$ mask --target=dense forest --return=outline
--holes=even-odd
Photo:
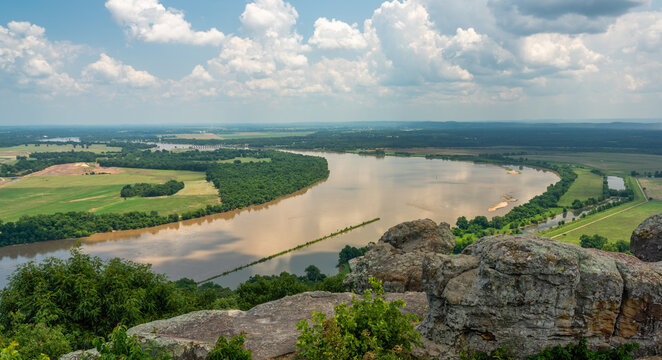
[[[215,144],[244,145],[255,147],[276,147],[294,149],[314,149],[338,151],[385,148],[396,149],[430,147],[450,148],[507,146],[560,151],[615,151],[662,154],[662,143],[657,139],[662,138],[662,130],[651,125],[633,124],[540,124],[514,123],[454,123],[419,123],[401,124],[400,128],[385,127],[329,129],[319,130],[311,135],[267,138],[216,140],[164,139],[168,142],[207,145]]]
[[[131,197],[152,197],[173,195],[184,188],[184,182],[174,180],[170,180],[163,184],[138,183],[131,185],[125,185],[120,192],[120,196],[124,198]]]
[[[328,165],[325,158],[268,150],[246,150],[221,149],[207,152],[193,151],[186,152],[148,151],[138,151],[107,154],[77,153],[65,153],[33,154],[37,160],[28,161],[52,161],[57,163],[79,161],[87,156],[107,166],[116,166],[178,170],[198,170],[207,172],[207,177],[219,190],[222,203],[188,211],[181,214],[160,215],[155,212],[134,212],[114,214],[97,214],[85,212],[72,212],[43,215],[25,216],[16,221],[4,223],[0,220],[0,246],[88,236],[94,233],[150,227],[236,209],[251,205],[261,204],[301,189],[327,178],[329,174]],[[220,160],[230,160],[238,157],[267,158],[271,161],[260,162],[219,163]],[[155,186],[151,185],[144,191],[150,191],[159,188],[155,193],[161,193],[161,185]],[[131,193],[137,189],[130,185],[125,192]]]

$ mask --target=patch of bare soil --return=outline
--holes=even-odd
[[[54,165],[43,170],[26,175],[26,177],[35,176],[53,176],[76,175],[90,174],[93,172],[96,174],[116,174],[123,173],[124,169],[114,168],[107,168],[101,167],[97,164],[89,165],[85,163],[71,163],[67,164]]]
[[[101,195],[97,196],[78,199],[71,200],[68,202],[79,202],[89,200],[101,198],[108,196],[106,195]]]

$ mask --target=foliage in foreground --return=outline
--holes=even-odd
[[[156,356],[152,354],[150,348],[143,349],[137,337],[126,335],[126,326],[117,326],[110,335],[107,342],[102,336],[94,341],[95,348],[99,352],[99,356],[84,356],[82,360],[168,360],[172,359],[171,355],[167,352]]]
[[[335,315],[328,319],[324,313],[313,312],[313,325],[311,327],[306,319],[301,321],[296,326],[301,332],[297,344],[298,355],[308,360],[381,359],[410,359],[413,346],[420,345],[420,335],[415,329],[412,323],[415,319],[414,315],[406,315],[401,313],[399,309],[405,305],[403,301],[399,300],[388,302],[384,300],[384,292],[381,282],[370,278],[373,289],[365,292],[360,300],[355,297],[351,300],[351,305],[341,304],[335,307]]]
[[[626,344],[610,350],[604,350],[592,351],[588,349],[586,339],[581,339],[578,344],[570,344],[564,347],[558,346],[547,348],[538,354],[527,357],[530,360],[623,360],[633,360],[631,353],[638,348],[639,344]],[[506,346],[495,350],[489,354],[484,353],[462,354],[460,360],[514,360],[515,358]]]
[[[245,350],[244,347],[245,335],[241,333],[241,335],[228,339],[222,336],[217,341],[214,349],[208,355],[207,360],[252,360],[252,354],[251,350]]]
[[[22,359],[36,359],[43,353],[53,359],[71,351],[91,348],[96,338],[107,335],[119,324],[131,326],[158,319],[170,317],[201,309],[249,309],[258,304],[306,291],[319,290],[338,292],[346,291],[342,283],[345,273],[327,277],[315,266],[306,267],[306,275],[300,276],[284,273],[278,276],[253,276],[235,291],[210,282],[199,285],[193,280],[184,278],[174,282],[168,281],[164,275],[153,273],[149,265],[143,265],[116,258],[105,262],[73,249],[68,259],[49,258],[37,264],[31,262],[18,267],[10,277],[8,286],[0,292],[0,345],[15,342]]]

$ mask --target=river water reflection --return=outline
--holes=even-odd
[[[547,186],[559,180],[556,174],[525,167],[518,174],[508,173],[504,168],[461,162],[395,157],[378,158],[351,154],[321,153],[307,153],[327,158],[331,173],[328,179],[309,188],[271,203],[242,210],[148,229],[100,234],[82,240],[84,252],[103,258],[120,257],[143,263],[152,263],[154,271],[166,273],[171,279],[186,277],[200,280],[238,266],[373,218],[380,217],[381,221],[216,280],[221,285],[233,287],[253,274],[271,274],[286,271],[301,274],[307,265],[314,264],[327,274],[334,274],[337,254],[345,245],[362,246],[377,239],[390,227],[403,221],[424,218],[454,223],[458,216],[503,215],[516,206],[545,191]],[[0,248],[0,286],[6,285],[6,278],[18,264],[51,256],[65,258],[76,240],[63,240]],[[487,209],[503,201],[504,194],[519,200],[490,213]]]

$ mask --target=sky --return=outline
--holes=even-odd
[[[25,0],[0,2],[0,125],[103,125],[373,121],[462,121],[628,119],[660,122],[662,118],[662,0],[396,0],[392,1],[230,0]]]

